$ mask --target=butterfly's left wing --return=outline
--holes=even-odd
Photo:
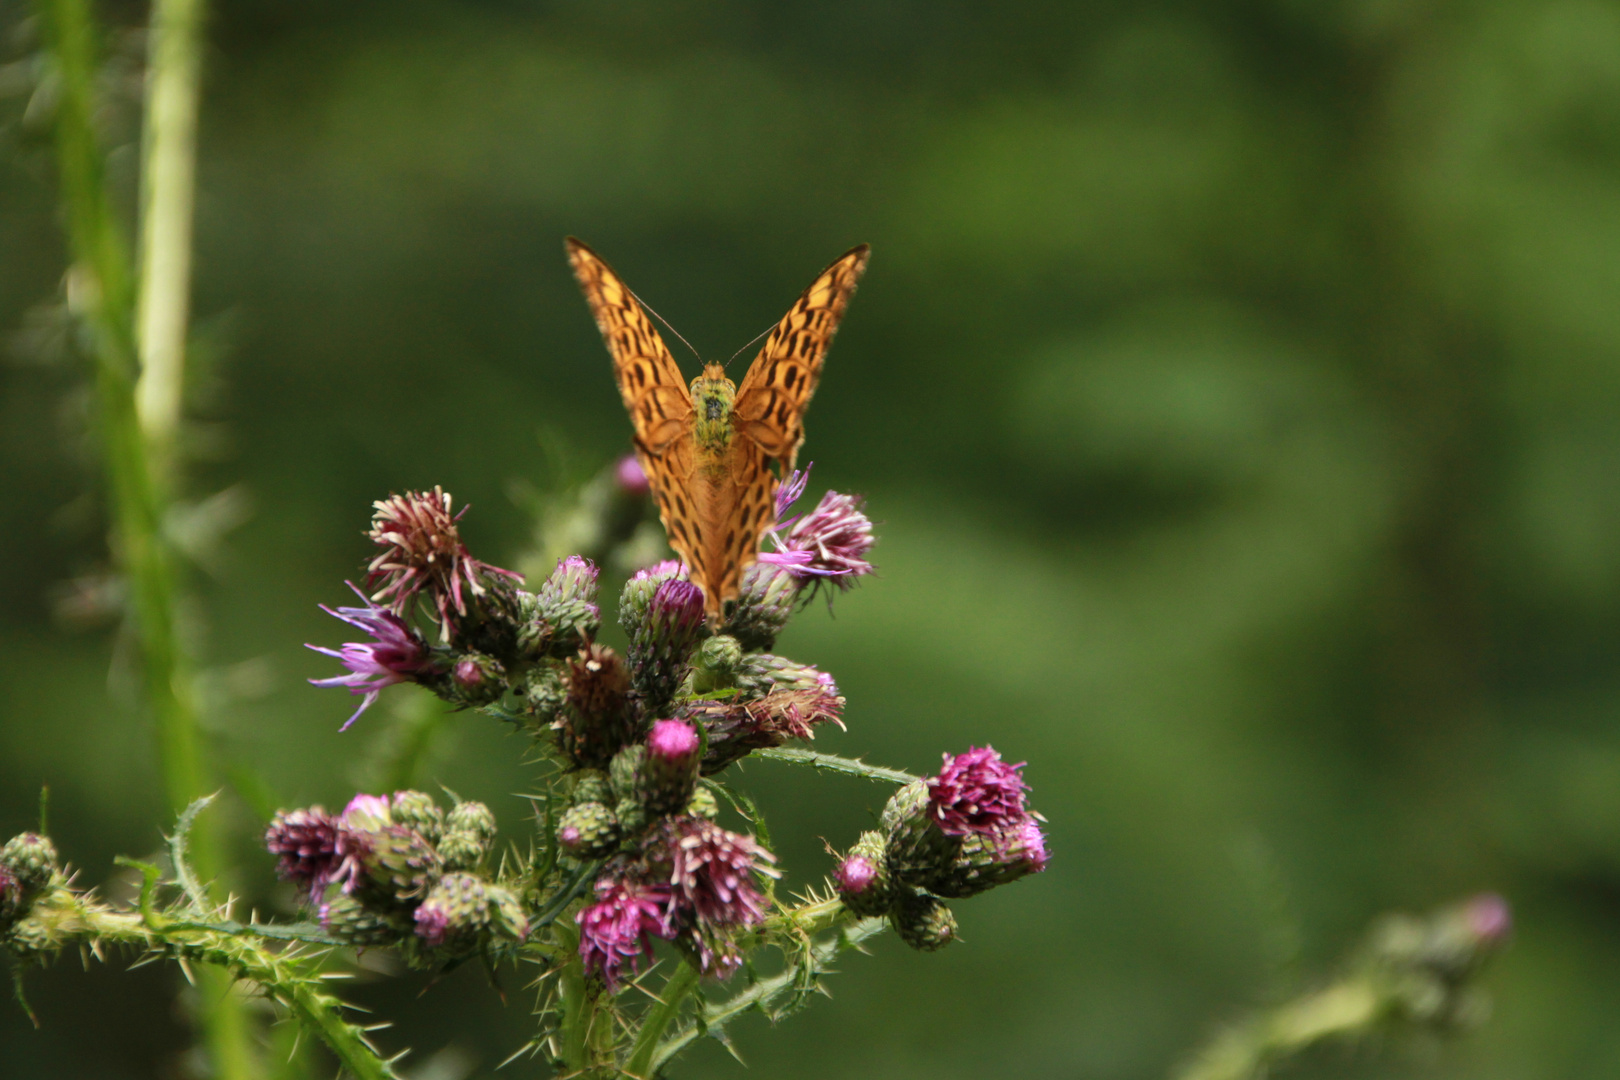
[[[735,427],[786,471],[794,466],[797,451],[803,440],[803,414],[818,383],[825,355],[868,259],[869,247],[864,244],[850,250],[823,271],[773,330],[738,388],[732,411]]]

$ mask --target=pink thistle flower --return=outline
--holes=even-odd
[[[339,730],[347,730],[377,699],[382,689],[393,684],[414,681],[435,667],[427,642],[391,610],[373,605],[355,588],[365,607],[320,608],[329,614],[371,635],[374,640],[364,643],[344,643],[338,651],[308,643],[306,647],[337,659],[349,670],[349,674],[322,679],[309,679],[310,684],[320,687],[347,687],[352,695],[364,695],[363,702]]]
[[[850,855],[840,862],[833,875],[839,892],[854,895],[859,895],[867,891],[879,877],[879,869],[872,860],[860,855]]]
[[[1028,815],[1024,805],[1027,786],[1018,772],[1025,764],[1007,765],[991,747],[972,748],[960,755],[945,754],[941,772],[926,781],[929,795],[928,814],[948,836],[964,836],[970,833],[993,834],[1022,826]]]
[[[633,453],[626,455],[619,460],[615,468],[615,480],[621,491],[629,495],[638,497],[647,495],[650,490],[650,482],[637,456]]]
[[[712,774],[755,750],[782,746],[792,739],[813,739],[815,726],[829,721],[844,727],[840,714],[846,702],[827,673],[818,673],[818,687],[814,689],[790,688],[775,690],[754,701],[694,702],[681,713],[702,724],[708,733],[708,747],[703,764],[704,774]]]
[[[373,601],[387,600],[394,613],[404,616],[411,602],[422,591],[427,590],[444,639],[448,642],[450,609],[463,616],[467,615],[464,588],[476,598],[485,592],[481,574],[499,574],[521,582],[521,575],[474,559],[460,538],[457,523],[462,513],[451,514],[452,497],[438,486],[431,492],[411,492],[374,503],[376,511],[369,537],[383,549],[368,565],[367,585],[383,584],[372,596]]]
[[[318,902],[327,885],[338,878],[344,859],[342,839],[343,826],[341,821],[329,814],[320,805],[309,808],[277,813],[266,830],[264,840],[267,850],[280,857],[277,869],[280,877],[295,882],[308,889],[311,903]]]
[[[772,865],[776,858],[749,836],[732,833],[705,819],[691,817],[674,820],[669,849],[671,870],[670,887],[678,905],[693,912],[701,925],[713,929],[757,925],[765,918],[766,902],[756,883],[755,875],[779,876]]]
[[[800,579],[831,579],[841,588],[849,588],[856,578],[872,573],[875,569],[865,557],[875,543],[871,520],[864,514],[862,497],[827,491],[813,511],[795,519],[785,515],[807,486],[810,470],[808,466],[802,473],[795,472],[779,486],[777,494],[777,526],[772,535],[778,551],[759,555],[760,562],[779,566]]]
[[[670,910],[671,895],[668,886],[651,885],[623,878],[602,878],[595,883],[596,901],[575,915],[580,931],[579,951],[586,971],[599,975],[611,990],[617,989],[624,967],[637,971],[640,961],[651,953],[650,937],[670,938],[675,935]]]

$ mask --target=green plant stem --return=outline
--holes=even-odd
[[[147,895],[143,895],[144,914],[111,910],[61,886],[36,903],[28,916],[42,925],[56,943],[82,942],[98,955],[106,945],[131,946],[181,960],[195,960],[230,971],[288,1009],[301,1025],[319,1036],[346,1070],[359,1080],[398,1080],[394,1069],[367,1043],[363,1029],[342,1019],[342,1003],[323,988],[316,957],[293,951],[274,952],[240,934],[230,934],[168,919],[152,910]]]
[[[776,748],[755,751],[753,757],[804,765],[839,774],[901,784],[911,783],[921,778],[901,770],[870,765],[862,761],[798,748]]]
[[[678,1015],[685,1001],[698,985],[700,972],[684,959],[664,984],[658,999],[643,1019],[623,1072],[636,1080],[650,1080],[654,1055],[665,1032]]]
[[[137,312],[140,376],[136,391],[139,419],[161,474],[171,469],[172,446],[181,417],[190,296],[201,37],[206,0],[154,0],[152,17],[143,140],[142,199],[139,290]]]
[[[570,1075],[595,1080],[618,1075],[614,1066],[617,1034],[611,1009],[612,997],[585,975],[579,952],[578,933],[571,927],[558,922],[554,931],[560,945],[559,954],[569,957],[558,976],[558,989],[561,1008],[561,1038],[560,1059]]]
[[[803,975],[804,963],[795,963],[776,975],[758,982],[723,1002],[703,1005],[697,1019],[684,1025],[679,1031],[661,1041],[652,1056],[650,1071],[653,1076],[673,1057],[703,1034],[720,1032],[728,1022],[749,1011],[762,1008],[776,998],[792,991]],[[856,946],[886,929],[887,921],[880,918],[862,920],[839,930],[836,936],[813,947],[810,960],[817,970],[823,970],[845,948]],[[819,911],[824,905],[814,905],[818,910],[815,921],[837,921],[841,916],[829,910]]]
[[[1389,1013],[1392,1000],[1375,979],[1365,976],[1353,976],[1285,1004],[1242,1025],[1222,1033],[1194,1059],[1174,1074],[1175,1080],[1246,1080],[1263,1075],[1268,1068],[1326,1039],[1364,1034]]]
[[[178,640],[174,570],[162,533],[164,501],[155,480],[136,404],[137,342],[134,325],[134,286],[125,245],[105,182],[103,159],[94,124],[98,31],[87,0],[36,0],[61,85],[55,131],[70,253],[69,302],[91,330],[100,441],[111,495],[114,554],[127,583],[144,672],[144,690],[153,715],[165,792],[172,808],[178,812],[207,790],[190,675]],[[216,1075],[227,1080],[250,1080],[255,1074],[246,1017],[225,972],[199,972],[200,1022]],[[205,878],[214,876],[222,865],[212,828],[203,828],[194,839],[196,864]],[[159,178],[154,178],[152,200],[170,204]],[[172,291],[175,269],[165,270]],[[189,249],[189,210],[184,239]],[[195,64],[195,41],[189,46]]]

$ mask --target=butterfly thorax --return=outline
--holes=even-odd
[[[715,455],[728,448],[732,433],[732,410],[736,392],[735,384],[724,375],[723,368],[716,364],[707,364],[703,374],[691,382],[690,391],[694,412],[693,438],[699,451]]]

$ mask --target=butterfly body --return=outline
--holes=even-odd
[[[572,237],[566,242],[570,261],[614,361],[615,378],[635,429],[634,445],[655,497],[670,543],[688,567],[692,580],[702,588],[711,625],[721,622],[725,604],[736,597],[743,569],[756,561],[760,540],[775,524],[775,493],[781,477],[793,468],[803,437],[803,414],[818,382],[823,358],[868,257],[865,245],[852,249],[822,272],[773,330],[739,386],[726,377],[723,366],[710,363],[689,385],[637,299],[604,261]]]

